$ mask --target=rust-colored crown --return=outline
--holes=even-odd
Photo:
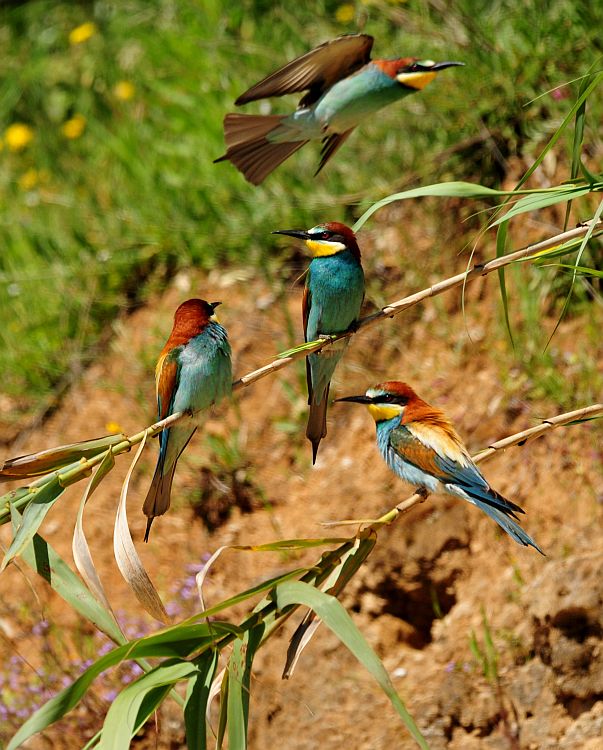
[[[164,352],[187,342],[192,338],[201,333],[210,321],[211,316],[214,314],[214,306],[206,301],[199,299],[191,299],[182,303],[177,309],[174,316],[174,322],[171,334],[164,348]]]
[[[403,58],[374,60],[371,62],[378,67],[387,75],[391,78],[395,79],[400,70],[410,65],[418,60],[418,58],[410,57]]]
[[[357,258],[360,262],[361,255],[355,234],[352,229],[343,223],[334,221],[335,222],[325,222],[322,226],[342,238],[345,245]]]

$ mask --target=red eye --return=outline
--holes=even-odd
[[[321,239],[322,239],[326,240],[330,238],[331,234],[331,233],[327,231],[323,231],[321,234]]]

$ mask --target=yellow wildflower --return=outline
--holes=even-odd
[[[135,87],[131,82],[122,80],[117,83],[113,88],[113,92],[116,98],[125,101],[132,99],[134,96],[136,91]]]
[[[34,132],[31,127],[23,123],[14,123],[7,128],[5,132],[5,142],[10,151],[20,151],[27,147],[30,144],[34,137]]]
[[[71,45],[76,45],[84,42],[91,38],[97,31],[97,28],[95,24],[91,22],[87,22],[74,28],[69,35],[69,41]]]
[[[21,189],[26,191],[31,190],[38,184],[40,176],[36,169],[30,168],[24,173],[19,177],[18,183]]]
[[[122,427],[118,423],[114,421],[110,421],[106,423],[105,428],[109,434],[118,434],[123,433]]]
[[[81,136],[86,126],[86,118],[80,114],[75,114],[72,118],[66,121],[61,128],[63,134],[66,138],[74,140]]]
[[[339,6],[336,11],[335,15],[336,19],[339,23],[345,24],[349,23],[354,20],[355,16],[355,6],[351,3],[347,3]]]

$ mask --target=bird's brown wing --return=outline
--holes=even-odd
[[[288,63],[283,67],[271,74],[239,96],[235,104],[240,105],[263,98],[274,97],[309,90],[300,102],[300,106],[309,106],[320,98],[323,92],[339,80],[349,75],[370,61],[370,55],[373,43],[373,37],[365,34],[342,35],[333,40],[326,42]]]
[[[170,413],[170,409],[178,383],[179,375],[179,367],[175,358],[171,356],[171,352],[166,352],[161,355],[158,361],[156,369],[156,389],[158,401],[158,415],[159,419],[165,419]]]

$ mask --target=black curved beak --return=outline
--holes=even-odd
[[[215,311],[215,308],[222,304],[222,302],[218,301],[219,302],[215,302],[209,303],[213,310]]]
[[[458,66],[464,66],[466,63],[455,61],[447,61],[445,62],[437,63],[430,67],[424,66],[426,67],[420,66],[420,67],[427,72],[431,72],[438,71],[451,67]]]
[[[371,398],[364,395],[360,395],[356,396],[352,396],[340,398],[333,400],[336,402],[354,402],[358,403],[367,404],[373,403],[373,400]]]
[[[299,230],[276,230],[270,233],[275,234],[279,234],[289,236],[300,239],[305,240],[311,238],[307,231]]]

